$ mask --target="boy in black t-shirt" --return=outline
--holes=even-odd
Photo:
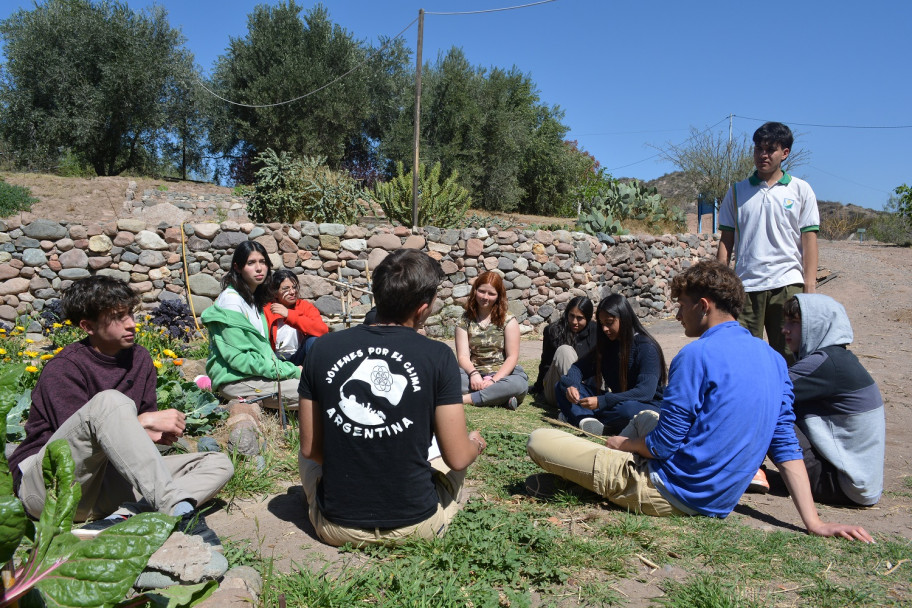
[[[299,468],[309,508],[309,516],[320,539],[331,545],[399,542],[413,535],[427,539],[442,535],[463,503],[462,486],[467,468],[487,446],[479,431],[467,432],[461,396],[458,366],[450,347],[417,334],[429,314],[443,273],[438,262],[418,250],[399,250],[389,255],[375,270],[373,282],[377,309],[377,322],[321,337],[314,345],[306,361],[300,384],[300,445]],[[439,443],[440,456],[428,461],[428,451],[434,435]]]

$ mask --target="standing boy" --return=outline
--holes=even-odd
[[[815,500],[822,503],[857,506],[875,505],[882,493],[885,446],[885,418],[882,397],[876,383],[854,354],[845,347],[853,341],[853,331],[844,307],[832,298],[822,294],[799,294],[786,303],[783,333],[787,345],[798,361],[788,369],[795,393],[796,434],[803,451],[803,457]]]
[[[442,536],[463,503],[462,487],[467,468],[487,446],[479,431],[467,432],[462,400],[459,367],[449,346],[426,338],[417,332],[429,315],[443,273],[439,263],[420,251],[404,249],[391,253],[373,272],[373,289],[377,307],[376,323],[325,335],[315,343],[305,362],[299,390],[300,447],[299,467],[311,521],[319,537],[330,545],[402,542],[409,537],[432,538]],[[427,459],[432,436],[436,436],[442,458]]]
[[[182,517],[176,529],[201,536],[209,545],[220,546],[219,540],[196,509],[216,494],[234,473],[229,457],[219,453],[195,453],[162,457],[154,444],[170,445],[184,433],[185,415],[176,409],[158,410],[156,400],[156,372],[149,351],[135,343],[136,324],[132,314],[140,299],[124,280],[96,275],[74,283],[60,299],[65,317],[88,334],[84,340],[68,345],[46,364],[32,394],[32,405],[25,428],[26,438],[9,459],[17,494],[31,517],[39,517],[44,508],[45,490],[42,467],[46,444],[56,439],[67,439],[75,465],[76,480],[82,485],[81,499],[74,516],[75,521],[98,520],[73,531],[79,537],[91,537],[142,510],[153,509],[162,513]]]
[[[817,235],[819,228],[819,214],[815,194],[807,182],[785,173],[780,166],[789,157],[794,137],[787,125],[769,121],[756,130],[753,136],[755,171],[751,177],[735,184],[727,193],[720,207],[719,225],[721,237],[717,253],[718,260],[728,265],[734,253],[736,272],[743,282],[747,297],[739,322],[755,336],[762,339],[765,327],[768,342],[779,353],[786,357],[785,343],[781,333],[784,302],[797,293],[811,293],[815,291],[818,256]]]

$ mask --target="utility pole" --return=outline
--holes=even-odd
[[[414,145],[412,195],[412,225],[413,231],[417,228],[418,218],[419,161],[420,129],[421,87],[424,10],[419,8],[416,59],[416,81],[414,127]]]

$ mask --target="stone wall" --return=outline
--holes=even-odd
[[[186,299],[188,283],[197,316],[218,294],[220,280],[238,243],[250,239],[261,242],[269,253],[274,268],[287,267],[299,274],[303,297],[311,299],[324,315],[340,323],[343,311],[357,319],[372,306],[369,295],[360,290],[348,291],[341,283],[368,289],[368,274],[390,251],[403,247],[424,250],[441,263],[446,276],[427,327],[430,335],[448,336],[461,313],[472,279],[483,271],[498,269],[504,275],[510,311],[519,319],[523,333],[542,330],[545,324],[558,318],[569,298],[585,294],[595,302],[612,290],[633,298],[641,317],[665,316],[674,312],[669,297],[669,279],[695,261],[712,255],[717,244],[711,235],[621,236],[604,243],[586,234],[565,231],[476,229],[446,230],[426,227],[414,235],[409,228],[382,225],[374,228],[305,222],[261,225],[228,219],[219,223],[188,218],[184,230],[163,220],[150,225],[145,217],[124,217],[115,223],[84,225],[39,218],[24,224],[15,217],[0,221],[0,319],[10,321],[18,316],[41,310],[74,280],[96,274],[114,275],[128,281],[142,296],[143,307],[151,309],[165,299]],[[184,250],[190,279],[185,281]]]

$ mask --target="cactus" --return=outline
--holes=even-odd
[[[418,226],[454,227],[464,218],[466,210],[472,205],[468,190],[458,184],[458,173],[455,171],[441,183],[441,165],[438,161],[427,172],[427,167],[421,163],[419,170]],[[372,197],[381,207],[389,220],[405,225],[412,225],[412,172],[405,174],[402,162],[397,162],[397,175],[388,182],[375,184]]]
[[[614,180],[595,194],[581,212],[578,223],[580,227],[590,233],[603,232],[607,234],[621,234],[620,221],[630,219],[652,223],[658,223],[666,219],[681,224],[685,218],[683,212],[663,199],[655,187],[648,188],[636,179],[625,183]],[[602,229],[606,227],[610,230]]]

